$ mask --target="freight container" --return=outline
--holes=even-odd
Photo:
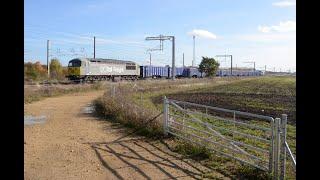
[[[140,76],[144,78],[159,78],[168,77],[168,67],[166,66],[167,67],[155,66],[151,66],[147,65],[149,66],[140,66]]]
[[[194,67],[190,67],[186,68],[187,72],[185,77],[192,77],[197,78],[204,77],[205,75],[205,73],[201,73],[198,68]]]
[[[186,68],[180,67],[176,67],[175,70],[175,77],[184,77],[184,74],[186,74],[185,69]],[[172,68],[170,66],[169,68],[169,73],[168,77],[172,77],[172,71],[171,73]]]

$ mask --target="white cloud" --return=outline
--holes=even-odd
[[[279,25],[267,26],[258,26],[258,30],[261,32],[265,33],[276,32],[291,32],[296,30],[296,22],[294,21],[287,21],[285,22],[280,22]]]
[[[211,39],[216,39],[217,37],[216,35],[210,32],[205,30],[195,29],[187,34],[189,34],[189,35],[201,37]]]
[[[295,6],[296,4],[296,3],[292,1],[278,1],[280,2],[275,2],[271,4],[274,6],[280,7],[284,7]]]

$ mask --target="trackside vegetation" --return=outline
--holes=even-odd
[[[71,84],[69,85],[54,84],[50,85],[34,85],[30,86],[28,85],[24,87],[24,103],[30,103],[41,100],[48,97],[53,97],[71,93],[85,92],[95,90],[103,90],[104,88],[104,84],[102,83],[94,83],[96,84],[92,84],[80,85],[82,84],[76,85]]]
[[[47,80],[61,80],[65,80],[65,76],[66,76],[68,72],[67,67],[63,67],[59,60],[57,59],[51,59],[50,64],[50,78],[48,79],[48,75],[47,66],[42,64],[38,61],[34,63],[30,62],[25,62],[24,65],[24,78],[25,82],[37,82]]]

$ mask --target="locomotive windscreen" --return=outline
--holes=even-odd
[[[136,70],[136,65],[133,63],[126,63],[126,70]]]
[[[71,60],[68,65],[70,67],[80,67],[81,65],[81,61],[79,60]]]

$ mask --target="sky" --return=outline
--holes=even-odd
[[[145,41],[146,37],[163,35],[175,36],[175,57],[177,66],[182,66],[183,54],[185,65],[191,65],[193,57],[193,34],[195,38],[195,64],[198,65],[201,61],[202,56],[212,57],[218,60],[222,67],[230,67],[230,58],[219,58],[215,55],[229,54],[233,56],[233,66],[242,67],[252,67],[253,63],[244,62],[256,62],[256,69],[263,69],[280,71],[296,71],[296,6],[294,0],[191,0],[88,0],[40,0],[25,0],[24,15],[24,62],[40,62],[46,65],[47,51],[47,40],[50,40],[49,52],[50,58],[58,58],[65,66],[72,58],[83,57],[93,57],[93,37],[96,36],[96,58],[107,58],[129,60],[134,61],[141,65],[149,64],[150,52],[153,65],[172,65],[172,41],[164,41],[163,51],[147,51],[151,49],[159,49],[160,41]]]

